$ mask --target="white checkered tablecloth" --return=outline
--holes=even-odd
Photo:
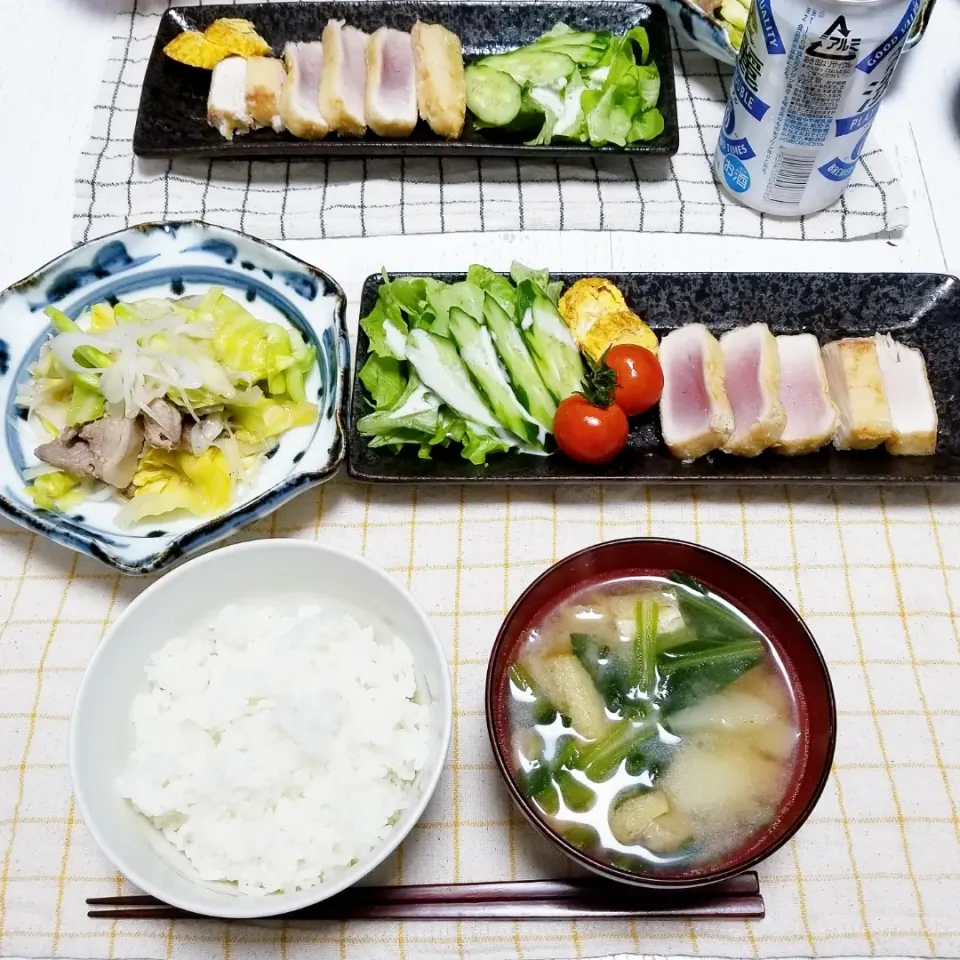
[[[781,590],[804,615],[828,660],[838,699],[839,735],[835,765],[821,802],[798,837],[760,867],[768,917],[762,922],[328,923],[305,927],[88,920],[84,898],[130,890],[97,850],[77,816],[66,769],[68,720],[80,674],[112,619],[149,581],[124,577],[7,524],[0,525],[0,955],[7,957],[155,958],[164,960],[424,960],[467,957],[488,960],[587,957],[622,953],[758,957],[862,955],[960,957],[960,704],[960,500],[954,488],[843,489],[654,487],[369,487],[338,480],[304,495],[244,534],[246,538],[286,535],[314,539],[364,555],[387,569],[427,610],[447,652],[454,678],[455,730],[451,754],[435,798],[402,850],[383,869],[386,882],[444,882],[563,876],[568,867],[518,818],[493,766],[483,719],[483,682],[489,650],[503,616],[527,583],[558,558],[603,539],[658,534],[701,542],[747,563]]]
[[[78,243],[147,220],[199,218],[268,239],[292,240],[355,236],[522,230],[589,230],[719,234],[794,239],[852,239],[902,230],[908,223],[907,203],[899,178],[881,146],[874,140],[865,152],[842,199],[817,215],[787,220],[762,216],[725,198],[716,183],[710,163],[727,97],[730,71],[674,35],[674,53],[681,149],[674,158],[622,159],[553,163],[487,159],[425,159],[269,161],[137,160],[131,152],[141,84],[161,14],[169,0],[122,0],[104,77],[98,93],[91,135],[77,175],[73,234]]]

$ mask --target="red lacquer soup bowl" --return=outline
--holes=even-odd
[[[751,867],[783,846],[801,827],[814,808],[827,782],[836,742],[836,711],[832,686],[824,659],[809,629],[786,599],[762,578],[742,564],[718,552],[694,544],[666,539],[638,538],[601,543],[567,557],[542,574],[517,600],[501,627],[490,658],[486,682],[486,720],[494,755],[508,790],[528,821],[573,861],[612,880],[645,887],[690,888],[718,882]],[[748,617],[769,641],[782,664],[795,701],[799,735],[788,783],[773,820],[750,835],[740,846],[706,863],[679,862],[671,868],[626,869],[567,841],[519,789],[512,770],[508,669],[530,632],[571,595],[591,586],[639,576],[666,577],[675,570],[694,578]]]

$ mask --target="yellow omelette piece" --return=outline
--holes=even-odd
[[[229,55],[238,55],[243,57],[262,56],[271,53],[271,47],[258,33],[250,21],[237,18],[221,18],[210,24],[203,33],[205,39],[226,49]]]
[[[185,31],[177,36],[165,46],[164,53],[172,59],[186,65],[203,69],[211,70],[222,60],[231,55],[228,49],[212,42],[201,33],[197,31]]]
[[[597,362],[609,347],[622,344],[633,344],[643,347],[655,355],[658,353],[658,340],[656,335],[642,319],[627,308],[623,308],[605,314],[597,319],[590,325],[583,338],[577,342],[580,348]]]
[[[603,278],[585,278],[576,282],[564,293],[559,302],[559,312],[570,329],[575,339],[579,343],[595,320],[608,313],[626,308],[626,303],[620,290],[608,280]]]

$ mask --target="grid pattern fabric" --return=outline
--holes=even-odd
[[[612,230],[812,239],[850,239],[901,230],[909,222],[906,199],[898,177],[881,147],[874,143],[864,154],[843,197],[830,210],[789,221],[760,215],[727,199],[720,191],[711,169],[711,158],[727,97],[730,71],[673,34],[681,149],[675,157],[638,160],[619,158],[571,162],[523,162],[495,159],[422,159],[270,161],[137,160],[131,150],[142,80],[160,16],[169,0],[122,0],[104,77],[98,92],[91,135],[77,174],[73,234],[78,243],[146,220],[201,219],[268,239],[299,240],[355,236],[524,230]]]
[[[88,920],[83,898],[128,890],[97,850],[78,817],[66,769],[68,719],[81,672],[109,624],[148,580],[125,578],[11,525],[0,525],[0,955],[12,957],[168,958],[172,960],[237,960],[269,956],[289,960],[419,960],[458,957],[511,960],[633,953],[748,957],[858,955],[960,956],[960,818],[960,713],[955,692],[960,684],[960,501],[951,488],[838,489],[641,487],[369,487],[336,480],[305,495],[245,532],[244,538],[291,536],[313,539],[364,555],[387,569],[427,610],[446,650],[453,673],[455,725],[451,752],[435,798],[401,851],[382,868],[385,882],[446,882],[565,876],[568,868],[516,814],[494,768],[483,721],[483,681],[489,652],[500,621],[521,591],[544,568],[572,551],[608,538],[660,534],[713,546],[749,564],[785,594],[805,617],[828,659],[838,699],[839,737],[834,770],[822,799],[800,835],[760,867],[768,918],[762,922],[328,923],[308,927]]]

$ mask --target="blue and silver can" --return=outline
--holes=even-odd
[[[758,211],[784,216],[797,216],[823,210],[841,196],[863,151],[872,124],[925,0],[753,0],[736,66],[714,160],[715,173],[724,189],[739,201]]]

